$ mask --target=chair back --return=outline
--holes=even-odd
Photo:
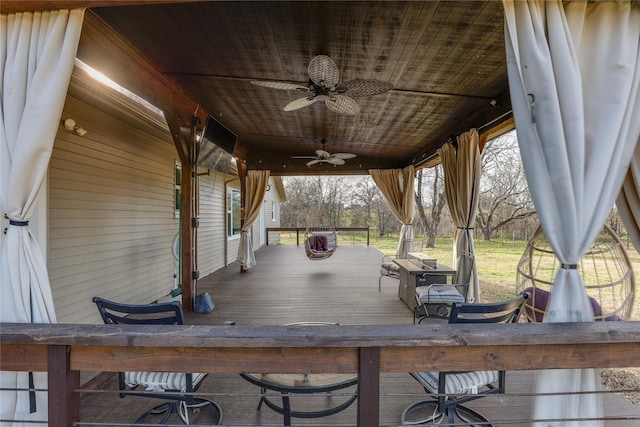
[[[449,319],[449,323],[514,323],[518,322],[519,315],[526,300],[530,295],[526,293],[523,293],[509,300],[496,303],[486,303],[482,304],[476,303],[453,303]]]
[[[184,325],[184,320],[183,313],[180,302],[174,301],[150,304],[127,304],[114,302],[99,297],[95,297],[91,300],[96,304],[100,314],[105,324],[141,324],[164,325]]]

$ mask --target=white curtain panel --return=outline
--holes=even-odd
[[[626,176],[619,196],[616,202],[617,208],[629,237],[634,246],[636,251],[640,252],[640,144],[637,144],[628,172]]]
[[[251,232],[253,224],[259,215],[269,181],[270,171],[266,170],[251,170],[247,172],[245,200],[245,219],[242,228],[238,251],[238,260],[244,269],[249,269],[255,265],[256,261],[252,241],[252,236]]]
[[[457,283],[468,286],[466,301],[480,303],[480,290],[475,253],[473,234],[479,197],[481,166],[479,144],[479,135],[475,128],[457,137],[457,148],[451,143],[446,143],[438,151],[444,171],[445,193],[451,216],[457,228],[454,236],[453,253],[453,267],[458,271],[457,276],[459,280],[468,278],[468,283]]]
[[[593,313],[576,265],[597,235],[619,192],[640,133],[640,54],[640,2],[577,2],[505,1],[505,37],[511,98],[521,153],[526,175],[540,221],[562,267],[557,271],[545,321],[551,322],[593,321]],[[547,426],[601,426],[602,422],[585,419],[601,417],[601,399],[598,394],[536,396],[533,418],[551,420],[573,419],[575,421],[546,421],[535,424]],[[543,370],[537,378],[537,391],[541,393],[592,391],[600,387],[598,370]]]
[[[398,258],[407,258],[407,253],[413,251],[413,224],[415,208],[415,197],[414,193],[415,167],[411,165],[403,169],[390,169],[386,170],[378,169],[369,170],[370,175],[385,198],[385,200],[396,217],[403,224],[400,233],[398,246],[396,252]]]
[[[55,323],[56,319],[46,265],[42,252],[27,224],[33,213],[47,169],[62,111],[81,32],[84,10],[64,10],[47,12],[4,14],[0,18],[0,53],[1,109],[0,113],[1,197],[2,210],[8,215],[11,221],[1,255],[0,318],[1,322],[36,323]],[[29,392],[1,391],[1,420],[47,420],[47,393],[36,392],[36,413],[30,413]],[[0,378],[1,387],[28,388],[28,374],[3,371]],[[34,373],[35,388],[47,388],[46,373]],[[7,421],[2,425],[12,425]]]

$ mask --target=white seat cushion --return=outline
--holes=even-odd
[[[499,379],[499,371],[474,371],[470,372],[456,373],[446,374],[445,394],[451,395],[470,394],[477,394],[478,390],[482,387],[495,382]],[[434,394],[438,394],[439,372],[417,372],[412,374],[423,387]]]
[[[125,372],[125,383],[130,387],[143,386],[148,390],[152,390],[157,392],[164,391],[177,391],[186,392],[186,373],[158,372]],[[193,386],[195,387],[207,375],[204,373],[192,373]]]
[[[416,288],[416,294],[421,304],[443,304],[464,303],[464,298],[453,285],[430,285],[428,286],[421,286]]]

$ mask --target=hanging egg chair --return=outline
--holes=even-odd
[[[635,296],[635,280],[633,268],[626,249],[616,234],[609,226],[605,225],[596,239],[579,263],[578,267],[588,296],[589,296],[596,320],[628,320],[632,313]],[[529,242],[518,264],[517,273],[517,293],[528,292],[532,295],[527,301],[523,311],[524,318],[531,322],[542,322],[553,285],[554,278],[560,265],[540,225],[534,235]]]
[[[328,258],[334,253],[337,247],[337,233],[334,226],[326,215],[322,214],[315,214],[308,217],[304,237],[304,241],[307,257],[312,260],[320,260]]]

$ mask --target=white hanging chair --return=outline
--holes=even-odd
[[[578,265],[582,279],[593,308],[596,320],[628,320],[632,313],[635,296],[635,278],[632,264],[623,243],[609,226],[605,225],[602,230]],[[540,225],[529,242],[520,260],[517,270],[517,294],[528,291],[532,296],[527,300],[522,316],[532,322],[543,322],[549,295],[552,289],[555,275],[560,265]]]
[[[334,253],[337,248],[337,233],[332,223],[326,215],[322,214],[314,214],[307,219],[306,229],[304,236],[304,241],[307,257],[312,260],[319,260],[328,258]]]

